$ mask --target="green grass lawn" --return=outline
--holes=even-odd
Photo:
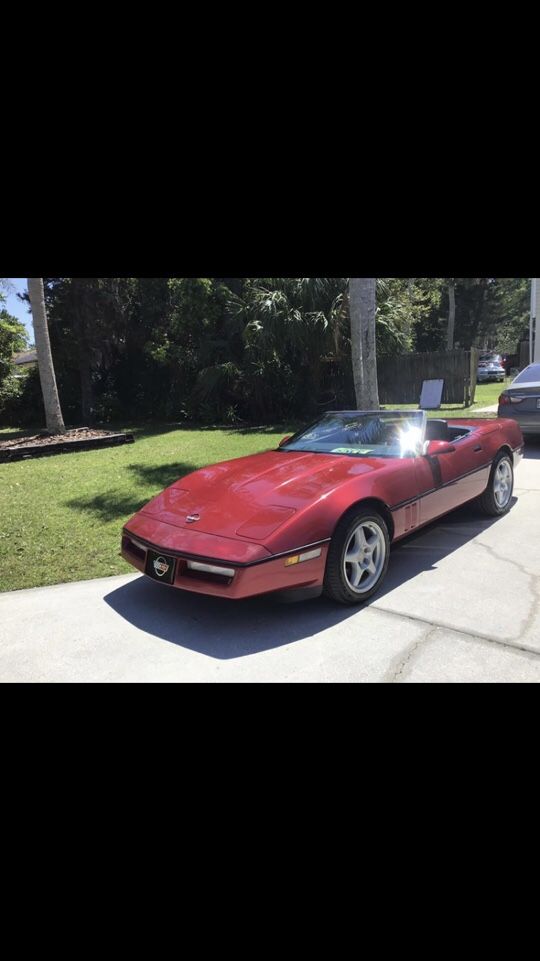
[[[472,407],[481,406],[489,406],[497,403],[500,395],[507,385],[511,383],[513,378],[507,377],[503,383],[493,383],[493,382],[477,385],[475,396],[475,403]]]
[[[118,556],[122,526],[145,502],[179,477],[207,464],[275,447],[281,438],[293,430],[285,428],[243,432],[223,430],[193,430],[166,427],[132,430],[137,435],[135,444],[0,465],[0,592],[124,573],[134,570]],[[0,430],[0,440],[5,440],[19,432]]]
[[[118,555],[122,525],[150,498],[178,478],[207,464],[275,447],[280,438],[296,429],[295,425],[245,431],[221,429],[194,430],[169,427],[135,428],[136,444],[0,465],[0,591],[107,576],[133,570]],[[503,385],[489,384],[478,387],[475,405],[467,410],[454,406],[431,412],[429,416],[475,416],[477,409],[495,403]],[[24,432],[0,429],[0,441],[19,436]]]

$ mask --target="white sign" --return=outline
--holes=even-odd
[[[444,379],[423,380],[420,402],[420,409],[431,410],[440,408],[444,386]]]

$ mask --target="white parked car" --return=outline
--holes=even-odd
[[[481,354],[479,360],[477,374],[477,383],[487,382],[491,380],[498,382],[504,382],[506,372],[503,364],[501,355],[497,354]]]

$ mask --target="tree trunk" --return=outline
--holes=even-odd
[[[358,410],[379,410],[376,347],[376,278],[351,278],[349,282],[352,360],[354,381]]]
[[[453,350],[454,345],[455,323],[455,284],[452,280],[449,284],[448,292],[449,294],[449,313],[448,318],[447,341],[447,350]]]
[[[46,426],[49,433],[54,434],[64,433],[65,429],[58,393],[49,337],[49,333],[46,313],[43,282],[43,278],[28,278],[28,287],[32,313],[40,379],[46,417]]]

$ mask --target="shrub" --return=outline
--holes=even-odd
[[[0,423],[4,426],[24,427],[42,425],[46,422],[38,370],[35,368],[31,368],[19,373],[9,375],[0,386]]]

